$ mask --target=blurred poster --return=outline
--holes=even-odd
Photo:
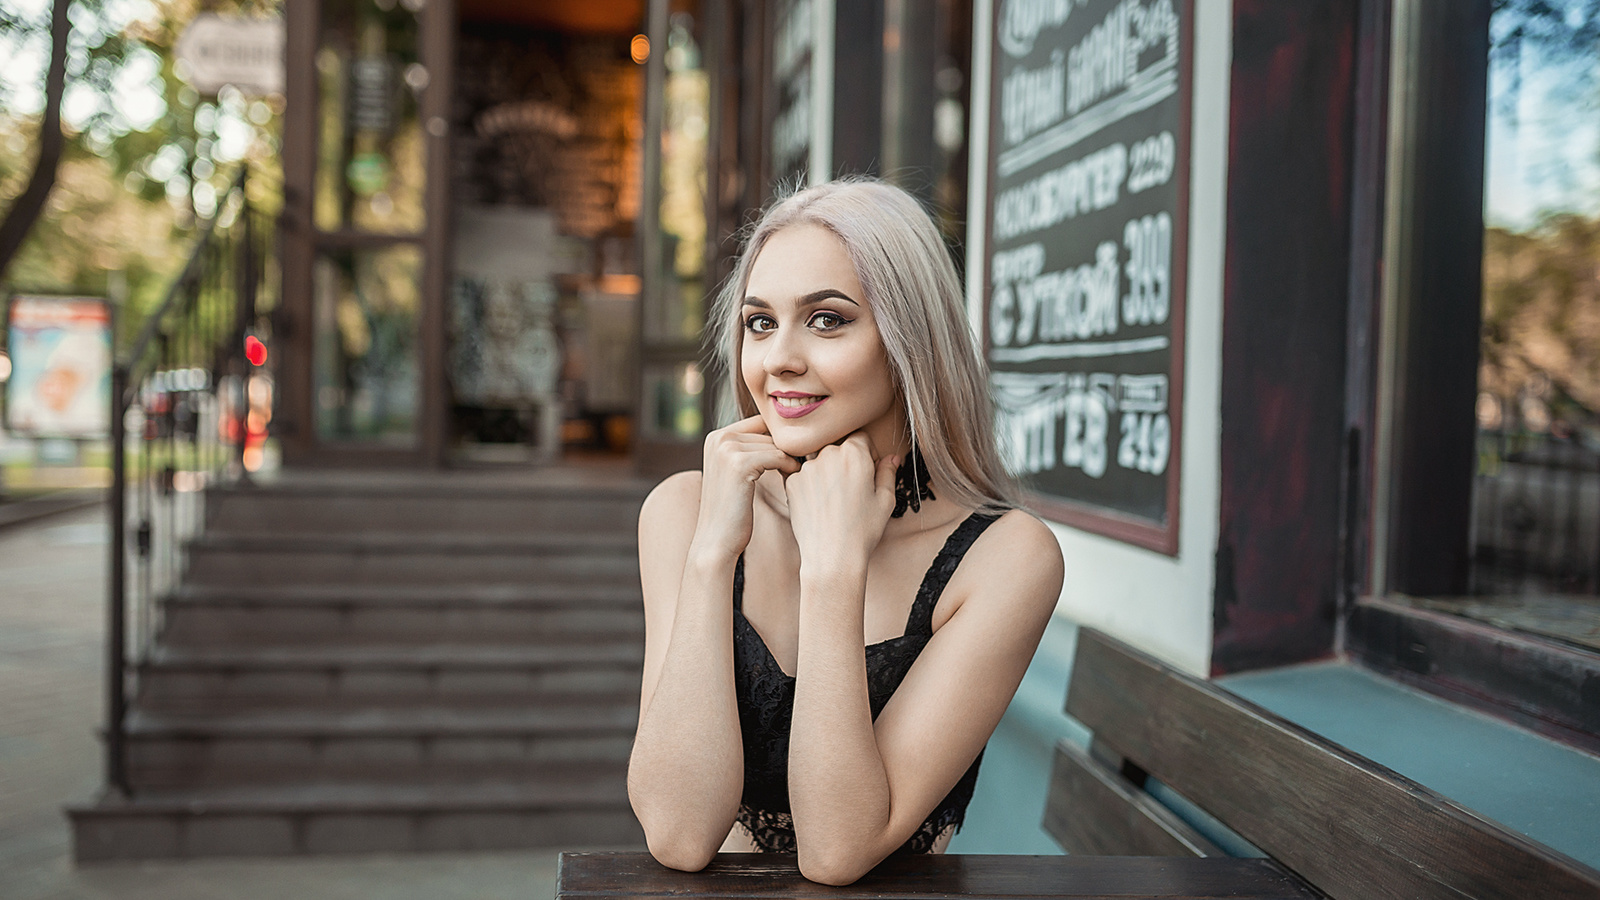
[[[108,434],[111,366],[111,318],[108,302],[99,298],[18,296],[12,298],[7,319],[9,352],[14,370],[6,385],[6,425],[14,433],[42,437],[97,438]]]

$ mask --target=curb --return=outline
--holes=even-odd
[[[28,525],[50,517],[99,505],[105,502],[107,491],[103,489],[67,490],[27,499],[0,504],[0,532]]]

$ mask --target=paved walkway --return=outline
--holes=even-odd
[[[96,734],[103,720],[103,664],[104,574],[108,549],[103,506],[0,532],[0,898],[11,900],[66,900],[72,898],[159,900],[390,898],[545,900],[554,894],[555,856],[553,852],[238,860],[72,866],[69,828],[62,805],[91,798],[101,783],[102,756]]]

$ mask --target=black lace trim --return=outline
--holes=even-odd
[[[890,517],[897,518],[902,517],[907,511],[920,512],[921,501],[937,499],[931,490],[931,478],[920,450],[914,446],[897,470],[895,489],[896,506]]]
[[[742,804],[737,821],[758,849],[794,853],[794,833],[789,811],[787,765],[796,681],[782,670],[757,631],[742,614],[744,563],[742,555],[735,567],[733,590],[735,683],[745,767]],[[864,648],[871,714],[876,719],[932,636],[932,613],[943,590],[969,547],[998,515],[973,514],[953,531],[923,579],[912,607],[904,635]],[[959,827],[973,795],[982,753],[901,850],[905,852],[929,852],[943,831]]]

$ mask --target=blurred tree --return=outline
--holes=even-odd
[[[252,167],[251,203],[270,215],[281,205],[277,136],[282,97],[250,97],[230,87],[203,97],[184,81],[173,48],[200,9],[227,15],[276,15],[278,0],[70,0],[64,95],[59,105],[62,148],[54,186],[25,239],[0,274],[0,289],[101,294],[127,298],[117,326],[120,336],[130,336],[160,301],[188,251],[194,224],[218,211],[218,200],[241,166]],[[33,156],[46,122],[39,86],[45,68],[46,20],[25,8],[56,0],[0,0],[0,211],[21,197],[34,170]]]
[[[38,154],[34,168],[26,187],[0,221],[0,278],[4,275],[21,244],[42,210],[55,181],[64,142],[61,124],[61,107],[64,93],[68,36],[70,32],[68,13],[71,0],[53,0],[50,23],[51,49],[45,83],[45,105],[37,138]],[[13,20],[2,24],[13,27],[21,24],[7,11],[6,16]]]

